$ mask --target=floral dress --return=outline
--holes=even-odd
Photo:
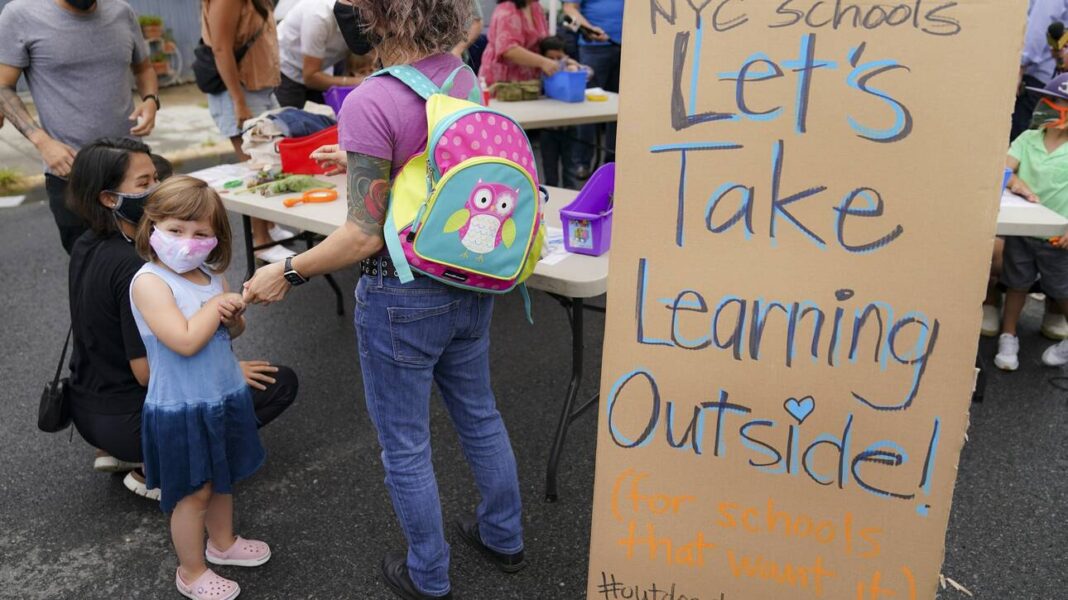
[[[524,67],[513,63],[502,57],[509,49],[519,46],[539,55],[538,41],[549,35],[547,20],[537,1],[531,0],[525,9],[520,9],[511,1],[501,2],[493,11],[487,35],[487,45],[483,54],[479,76],[489,85],[500,81],[511,82],[538,79],[542,71],[535,67]]]

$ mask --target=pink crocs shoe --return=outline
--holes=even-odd
[[[248,540],[238,536],[234,544],[225,552],[219,550],[208,540],[205,556],[207,561],[213,565],[228,566],[255,567],[265,563],[271,558],[271,550],[265,542],[254,540]]]
[[[176,572],[176,587],[183,596],[192,600],[231,600],[238,597],[240,593],[240,587],[236,582],[222,577],[208,569],[192,583],[187,585],[182,579],[179,568]]]

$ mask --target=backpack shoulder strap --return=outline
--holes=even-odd
[[[481,103],[481,90],[479,85],[477,76],[471,68],[466,63],[452,71],[441,87],[441,92],[447,95],[449,95],[455,82],[456,75],[465,70],[470,73],[473,79],[474,83],[468,93],[467,98],[470,102]]]
[[[391,75],[399,80],[411,89],[425,100],[434,94],[442,92],[430,79],[417,69],[409,65],[395,65],[381,70],[371,76]]]
[[[384,230],[383,235],[388,252],[397,272],[398,278],[402,283],[408,283],[414,279],[411,269],[401,244],[399,236],[392,211],[392,203],[390,203],[384,223]]]

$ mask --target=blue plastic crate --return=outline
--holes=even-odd
[[[561,70],[554,75],[544,78],[544,91],[546,96],[562,101],[575,103],[584,101],[587,77],[586,71],[570,72]]]

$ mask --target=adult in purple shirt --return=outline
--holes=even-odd
[[[293,284],[360,263],[363,274],[356,288],[355,320],[367,411],[377,430],[388,487],[409,551],[387,553],[380,566],[387,585],[405,599],[450,598],[449,547],[445,540],[438,488],[431,462],[429,403],[431,386],[436,383],[456,429],[481,496],[476,514],[457,521],[460,536],[505,572],[516,572],[524,566],[520,498],[514,454],[490,385],[489,360],[489,329],[493,305],[492,296],[459,289],[422,276],[402,285],[384,251],[383,229],[391,183],[406,161],[425,149],[428,136],[424,101],[400,81],[387,75],[366,80],[347,97],[340,114],[339,143],[346,153],[348,220],[322,243],[288,261],[262,267],[245,286],[245,300],[264,304],[281,300]],[[353,0],[353,5],[367,24],[383,65],[411,64],[438,85],[463,63],[449,51],[464,38],[471,4],[469,0]],[[463,98],[477,82],[465,71],[457,79],[454,94]]]

